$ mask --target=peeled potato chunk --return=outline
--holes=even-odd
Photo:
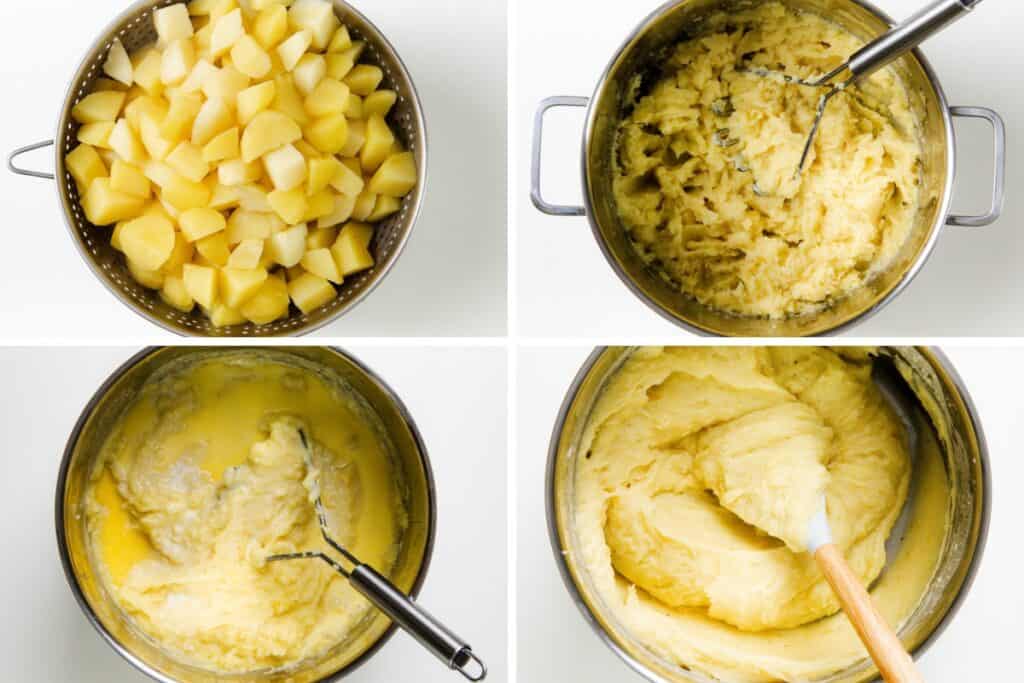
[[[135,196],[112,190],[109,177],[100,177],[93,180],[81,201],[86,217],[92,224],[100,226],[113,224],[139,215],[144,207],[144,200]]]
[[[159,215],[151,214],[134,219],[125,224],[120,235],[120,240],[127,257],[142,268],[149,270],[159,270],[170,257],[175,244],[175,233],[173,224],[166,218]]]
[[[238,308],[257,292],[268,276],[267,270],[261,268],[253,269],[238,269],[227,267],[220,272],[221,277],[219,285],[224,303],[232,308]]]
[[[206,308],[211,308],[216,300],[218,277],[215,268],[191,264],[184,264],[182,277],[185,288],[191,298]]]
[[[248,321],[258,325],[268,324],[287,315],[289,306],[289,294],[288,287],[284,281],[277,277],[268,277],[259,288],[240,308],[240,312]]]
[[[390,197],[401,197],[409,193],[417,183],[418,176],[414,156],[408,152],[403,152],[389,157],[379,168],[366,187],[369,192]]]
[[[349,223],[341,231],[337,240],[331,249],[342,276],[347,276],[373,267],[374,261],[373,257],[369,250],[369,245],[372,234],[372,227],[364,224]]]
[[[256,114],[252,120],[246,127],[241,139],[242,160],[247,163],[257,160],[265,154],[278,148],[296,141],[302,138],[302,132],[297,123],[293,120],[280,112],[272,110],[267,110]]]
[[[336,289],[326,279],[310,273],[305,273],[288,283],[288,291],[292,301],[302,313],[308,314],[337,297]]]
[[[134,68],[128,54],[119,38],[115,38],[113,41],[103,68],[104,72],[113,79],[127,86],[133,85],[133,76]]]

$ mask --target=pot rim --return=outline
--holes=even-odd
[[[184,3],[188,0],[137,0],[116,16],[90,44],[67,86],[54,137],[54,186],[65,225],[80,256],[94,276],[120,303],[138,316],[166,331],[184,338],[192,337],[217,339],[219,335],[189,334],[173,326],[141,305],[137,305],[123,292],[108,284],[101,267],[97,265],[85,247],[70,217],[71,209],[64,200],[61,190],[62,180],[66,174],[64,159],[61,153],[61,141],[66,123],[69,119],[75,93],[74,86],[90,66],[89,57],[99,46],[105,37],[114,34],[116,29],[145,8]],[[346,0],[329,0],[336,6],[341,5],[377,32],[384,47],[388,49],[409,84],[409,93],[416,126],[423,136],[422,163],[419,169],[419,182],[414,200],[409,212],[409,228],[397,243],[392,257],[370,284],[357,296],[321,320],[305,326],[299,331],[283,329],[276,333],[265,335],[243,335],[248,337],[265,338],[306,336],[334,322],[357,307],[386,279],[404,251],[420,215],[428,181],[429,141],[423,105],[411,73],[399,53],[383,32],[361,12]]]
[[[616,51],[601,74],[587,105],[587,114],[583,130],[581,162],[585,213],[592,232],[606,260],[619,278],[636,297],[665,320],[687,331],[704,337],[729,336],[680,317],[656,302],[642,290],[619,264],[601,232],[596,221],[591,189],[592,184],[588,167],[588,158],[596,123],[596,105],[605,93],[612,70],[622,57],[629,51],[648,28],[664,15],[688,0],[668,0],[638,23]],[[941,200],[929,236],[921,248],[913,264],[896,284],[881,298],[865,310],[843,322],[817,333],[816,336],[836,336],[873,317],[905,290],[922,269],[934,250],[951,208],[956,166],[955,130],[949,104],[936,72],[918,47],[909,53],[918,61],[938,101],[947,141],[946,148],[947,167]],[[896,23],[888,14],[868,0],[846,0],[872,13],[891,27]]]
[[[157,671],[126,647],[110,633],[99,619],[86,598],[73,568],[66,535],[64,493],[73,453],[83,429],[98,403],[120,379],[142,361],[168,347],[150,346],[134,354],[111,373],[89,400],[77,420],[67,441],[58,473],[55,497],[55,522],[58,551],[66,581],[81,610],[94,629],[111,648],[140,672],[159,683],[182,683]],[[423,559],[408,595],[415,599],[423,587],[431,562],[436,539],[437,517],[437,490],[432,468],[424,440],[406,405],[384,380],[354,355],[338,347],[326,348],[350,362],[380,388],[391,401],[409,430],[419,452],[427,488],[428,520]],[[398,630],[397,624],[393,621],[370,647],[342,668],[319,679],[317,683],[326,683],[339,680],[361,666],[384,646]],[[193,350],[214,349],[220,350],[229,349],[250,351],[260,348],[252,346],[237,347],[225,346],[207,347],[188,347]],[[290,347],[273,346],[268,348],[279,350]]]
[[[545,472],[545,508],[549,542],[564,586],[586,622],[612,652],[632,670],[653,683],[665,683],[665,679],[645,666],[630,654],[603,628],[595,611],[589,606],[576,582],[574,571],[567,561],[563,549],[569,545],[563,544],[557,521],[555,472],[558,460],[559,443],[572,406],[596,363],[609,350],[622,347],[598,346],[588,355],[569,386],[557,416],[550,441]],[[964,406],[971,428],[976,436],[983,493],[978,531],[974,551],[958,591],[940,620],[925,639],[910,653],[913,658],[923,655],[946,629],[959,611],[976,578],[984,552],[989,530],[992,501],[992,487],[988,446],[976,407],[961,377],[945,353],[937,347],[917,347],[931,356],[951,382]],[[881,683],[881,677],[875,677],[872,683]]]

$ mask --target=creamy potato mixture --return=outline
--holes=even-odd
[[[867,656],[806,546],[810,523],[824,495],[832,535],[855,573],[873,589],[874,598],[890,623],[901,624],[919,601],[935,567],[942,541],[948,488],[938,451],[930,448],[917,457],[919,488],[905,544],[897,557],[887,559],[886,542],[907,498],[912,471],[904,427],[870,379],[871,362],[864,354],[812,348],[701,348],[639,349],[609,381],[588,420],[576,468],[575,522],[584,564],[613,616],[643,645],[676,664],[703,671],[726,681],[805,681],[837,671]]]
[[[749,10],[716,15],[708,21],[703,36],[682,43],[669,52],[651,86],[636,78],[633,109],[620,125],[615,160],[614,193],[621,219],[639,256],[682,291],[716,309],[741,315],[779,318],[813,312],[859,288],[893,259],[909,234],[919,202],[920,149],[916,122],[905,90],[894,71],[886,69],[831,99],[803,173],[795,174],[823,89],[787,82],[783,74],[810,80],[829,72],[862,46],[862,41],[824,18],[770,3]]]
[[[106,443],[87,495],[87,520],[92,554],[114,600],[139,629],[178,657],[215,671],[242,672],[287,666],[325,653],[353,631],[372,607],[340,576],[318,561],[265,562],[268,555],[324,548],[310,495],[317,474],[333,536],[386,575],[394,565],[406,518],[389,456],[370,417],[352,396],[308,370],[252,355],[222,356],[180,368],[146,385]],[[307,467],[300,430],[309,436],[315,470]]]

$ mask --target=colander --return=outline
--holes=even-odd
[[[397,260],[411,232],[421,206],[426,176],[426,131],[421,104],[409,73],[392,45],[366,17],[345,2],[333,0],[337,15],[349,29],[354,39],[365,40],[366,49],[360,62],[378,65],[385,72],[382,87],[393,89],[398,97],[388,119],[399,141],[415,156],[420,178],[418,185],[403,201],[400,211],[377,225],[371,248],[375,261],[374,267],[348,279],[340,286],[337,298],[306,315],[293,308],[288,318],[264,325],[247,324],[216,328],[198,308],[190,313],[183,313],[163,302],[156,292],[139,285],[130,274],[124,259],[109,243],[111,228],[90,225],[82,211],[76,186],[64,163],[65,156],[77,145],[77,124],[71,117],[71,109],[92,90],[95,80],[103,75],[102,68],[114,39],[119,38],[129,52],[156,42],[157,37],[152,19],[154,10],[174,4],[180,0],[140,0],[115,19],[97,39],[72,77],[58,122],[55,138],[20,148],[9,154],[8,165],[11,171],[20,175],[56,180],[56,188],[70,232],[82,256],[93,272],[120,301],[145,318],[169,331],[191,336],[274,336],[306,334],[331,322],[363,300],[382,280]],[[24,169],[14,162],[23,153],[53,145],[55,174]]]

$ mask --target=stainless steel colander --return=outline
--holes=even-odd
[[[356,39],[365,41],[367,47],[361,61],[379,66],[384,72],[383,86],[394,90],[399,97],[388,118],[401,143],[415,155],[421,182],[403,201],[400,211],[377,225],[371,248],[377,265],[343,282],[337,298],[307,315],[293,308],[289,317],[266,325],[247,324],[220,328],[214,327],[200,310],[185,314],[164,303],[155,291],[143,287],[132,278],[123,257],[109,244],[111,228],[96,227],[87,221],[81,208],[76,186],[64,163],[65,156],[77,145],[77,124],[71,117],[71,108],[92,91],[95,80],[102,75],[102,68],[114,39],[119,38],[129,52],[153,43],[157,38],[152,19],[154,10],[177,3],[181,0],[139,0],[113,21],[94,43],[72,78],[58,122],[55,139],[26,146],[11,153],[8,162],[10,170],[21,175],[57,180],[56,187],[69,229],[81,254],[96,276],[128,307],[165,329],[182,335],[205,336],[269,336],[305,334],[324,326],[352,308],[369,294],[392,268],[407,240],[420,210],[426,178],[426,131],[421,104],[409,73],[393,47],[379,30],[364,16],[345,2],[333,0],[336,13]],[[53,145],[55,149],[55,174],[24,169],[14,163],[22,153]]]

